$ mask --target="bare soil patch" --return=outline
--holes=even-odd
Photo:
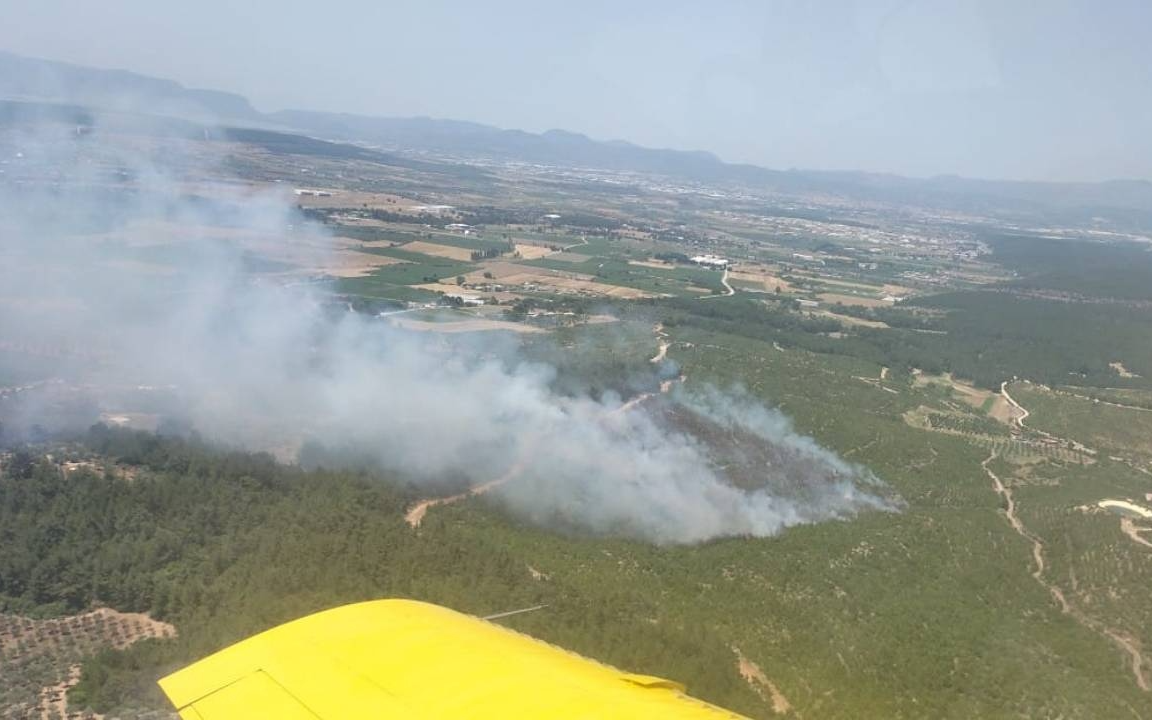
[[[849,306],[872,307],[891,306],[892,303],[883,300],[879,298],[833,293],[825,293],[817,296],[822,302],[831,304],[838,303]]]
[[[328,261],[314,268],[327,275],[344,278],[366,276],[378,268],[408,262],[398,258],[349,250],[345,250],[331,256]]]
[[[505,283],[509,278],[519,275],[525,274],[528,269],[524,266],[512,262],[500,260],[493,260],[481,264],[479,268],[465,275],[466,281],[472,283],[495,282]],[[491,274],[493,278],[484,278],[485,273]]]
[[[788,282],[780,278],[775,274],[765,269],[753,269],[742,266],[738,269],[731,271],[729,275],[730,280],[748,284],[765,292],[774,292],[778,286],[782,292],[790,292],[794,289]]]
[[[1121,362],[1117,361],[1109,363],[1109,366],[1122,378],[1136,378],[1140,377],[1139,375],[1129,372]]]
[[[412,286],[419,289],[423,289],[433,292],[464,296],[481,295],[480,291],[474,291],[452,283],[435,282],[437,283],[425,283]]]
[[[673,264],[655,260],[629,260],[628,265],[658,269],[667,269],[675,267]]]
[[[413,241],[401,246],[404,251],[421,253],[426,255],[466,262],[470,261],[472,256],[472,250],[465,248],[439,244],[423,241]]]
[[[758,665],[747,658],[737,647],[733,646],[737,661],[737,671],[744,680],[761,699],[770,704],[774,714],[781,715],[791,712],[794,708],[776,685],[769,679]]]
[[[505,290],[514,291],[523,287],[545,292],[628,299],[655,297],[660,295],[637,289],[598,282],[590,275],[537,268],[513,263],[498,262],[484,265],[480,270],[469,273],[465,277],[468,284],[497,283],[503,285]],[[490,279],[483,276],[486,271],[494,277]]]
[[[541,258],[552,255],[557,253],[549,248],[535,245],[515,243],[514,248],[521,258],[528,260],[532,260]]]
[[[862,327],[866,327],[878,329],[885,329],[889,328],[888,324],[881,321],[873,321],[848,315],[844,315],[827,310],[811,314],[832,318],[848,326]]]
[[[438,322],[417,320],[400,316],[389,318],[389,323],[396,327],[408,330],[424,332],[457,333],[501,330],[529,334],[546,332],[546,330],[529,324],[479,318],[455,321]]]
[[[330,194],[325,197],[319,197],[308,195],[294,196],[294,202],[302,207],[315,208],[381,209],[399,213],[416,212],[412,209],[420,205],[417,201],[391,194],[382,193],[357,192],[327,188],[313,188],[309,187],[308,190],[319,190]]]
[[[577,253],[563,252],[549,255],[549,259],[576,264],[589,260],[592,257],[590,256]]]
[[[914,373],[914,386],[921,387],[933,384],[945,384],[951,387],[955,396],[973,408],[982,409],[991,397],[993,399],[992,410],[997,410],[997,402],[1002,406],[998,417],[990,411],[989,415],[1004,422],[1008,422],[1010,417],[1010,403],[1006,398],[991,391],[979,388],[955,378],[949,373],[934,375]]]

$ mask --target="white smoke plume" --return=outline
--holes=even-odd
[[[24,379],[62,379],[80,395],[87,391],[106,412],[130,412],[145,388],[169,388],[182,416],[207,438],[262,449],[304,438],[370,455],[382,468],[433,491],[505,477],[490,496],[531,521],[579,530],[623,534],[661,543],[695,542],[726,535],[772,535],[791,525],[849,517],[860,511],[894,509],[874,477],[795,432],[785,417],[735,393],[699,392],[621,409],[620,399],[562,395],[552,388],[553,368],[518,358],[513,344],[479,339],[453,342],[390,328],[380,319],[334,309],[324,288],[291,274],[251,273],[247,266],[261,258],[306,267],[322,261],[328,239],[295,216],[288,196],[240,184],[226,185],[208,144],[48,126],[4,128],[0,154],[0,351],[6,351],[4,373]],[[738,487],[725,477],[709,443],[648,408],[673,404],[703,421],[757,438],[772,450],[750,464],[764,481]],[[15,424],[41,421],[51,413],[44,402],[27,404]]]

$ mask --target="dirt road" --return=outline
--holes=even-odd
[[[738,647],[734,646],[732,648],[736,656],[738,673],[759,697],[766,702],[770,702],[774,714],[781,715],[791,712],[794,708],[776,685],[767,677],[759,666],[747,658]]]
[[[700,298],[701,300],[718,297],[727,297],[735,294],[735,289],[729,282],[729,270],[725,268],[721,279],[721,283],[725,289],[724,294],[718,294],[706,295]]]
[[[413,528],[418,528],[426,514],[432,507],[450,504],[483,494],[510,481],[521,474],[535,451],[536,440],[526,442],[521,458],[502,476],[451,496],[425,499],[412,506],[405,515],[405,521]],[[612,417],[626,412],[657,395],[669,393],[677,382],[683,382],[686,378],[682,374],[679,378],[664,380],[660,384],[658,393],[643,393],[632,398],[615,409],[605,413],[604,418]],[[652,329],[659,342],[659,350],[650,362],[657,363],[664,359],[670,345],[662,326],[658,324]]]
[[[1107,638],[1120,648],[1129,658],[1130,668],[1138,687],[1145,692],[1152,690],[1152,686],[1146,673],[1149,663],[1144,657],[1136,640],[1086,615],[1070,603],[1060,588],[1044,578],[1045,567],[1043,542],[1029,531],[1018,516],[1014,497],[1011,490],[987,465],[998,456],[993,452],[980,465],[992,480],[994,489],[1006,501],[1005,516],[1014,531],[1032,544],[1032,554],[1035,568],[1031,574],[1034,579],[1049,592],[1064,613],[1085,627]]]
[[[658,342],[658,352],[648,361],[653,364],[658,364],[663,361],[666,357],[670,344],[667,339],[667,335],[664,331],[662,324],[659,323],[654,326],[653,331],[657,338]]]
[[[1016,430],[1021,432],[1027,430],[1042,437],[1078,451],[1093,456],[1097,456],[1097,451],[1075,440],[1068,438],[1057,436],[1049,432],[1032,427],[1026,427],[1024,421],[1032,414],[1007,393],[1007,381],[1001,383],[1000,393],[1014,410],[1012,420],[1012,424]]]
[[[721,279],[721,283],[726,289],[726,296],[731,296],[735,294],[735,289],[730,285],[729,280],[729,269],[725,268]]]
[[[1030,415],[1029,411],[1012,398],[1007,390],[1008,381],[1002,381],[1000,388],[1000,393],[1006,399],[1009,404],[1016,412],[1013,413],[1012,422],[1018,429],[1023,430],[1024,426],[1023,421]]]
[[[527,459],[526,457],[518,461],[502,476],[473,487],[462,493],[446,497],[426,499],[413,506],[405,515],[405,520],[412,528],[418,528],[429,509],[438,505],[451,504],[475,496],[481,495],[511,480],[521,474],[525,467]]]

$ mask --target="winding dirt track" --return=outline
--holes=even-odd
[[[1016,412],[1013,416],[1012,423],[1018,431],[1027,430],[1048,439],[1089,455],[1096,456],[1098,451],[1075,440],[1054,435],[1046,431],[1031,427],[1026,427],[1023,421],[1032,415],[1026,408],[1009,395],[1007,388],[1007,381],[1001,383],[1000,393]]]
[[[725,296],[731,296],[735,294],[735,289],[730,285],[729,280],[729,270],[726,266],[721,279],[721,283],[726,289]]]
[[[429,509],[438,505],[451,504],[475,496],[483,494],[513,479],[522,473],[526,465],[527,457],[524,457],[516,463],[502,476],[471,488],[464,492],[446,497],[425,499],[413,506],[405,515],[405,521],[413,528],[418,528]]]
[[[1145,671],[1149,663],[1142,653],[1136,640],[1087,616],[1069,602],[1061,589],[1054,584],[1047,581],[1044,576],[1045,569],[1044,548],[1043,542],[1029,531],[1018,516],[1014,497],[1011,490],[987,465],[998,456],[993,452],[980,464],[984,471],[992,480],[995,491],[1006,501],[1005,516],[1013,530],[1032,544],[1032,554],[1035,568],[1031,574],[1034,579],[1049,592],[1064,613],[1085,627],[1109,639],[1129,657],[1131,671],[1139,688],[1146,692],[1152,690],[1152,685]]]
[[[1008,381],[1002,381],[1000,388],[1000,393],[1006,399],[1010,406],[1018,412],[1012,417],[1012,422],[1021,430],[1026,429],[1023,422],[1031,413],[1011,397],[1007,390]]]
[[[522,474],[535,451],[536,441],[525,442],[525,448],[520,458],[504,475],[451,496],[425,499],[412,506],[405,515],[405,521],[413,528],[418,528],[429,510],[434,506],[451,504],[486,493],[512,480]],[[682,375],[676,379],[665,380],[660,383],[659,392],[642,393],[632,398],[618,407],[604,414],[604,418],[614,417],[630,410],[657,395],[669,393],[676,382],[683,382],[686,378]],[[661,325],[656,325],[653,329],[659,343],[658,354],[649,360],[653,363],[658,363],[664,359],[670,344]]]
[[[667,338],[667,334],[664,332],[663,325],[658,323],[654,326],[653,331],[658,340],[658,352],[648,361],[653,364],[659,364],[665,359],[670,345]]]
[[[702,300],[719,297],[727,297],[735,294],[735,290],[729,282],[729,270],[725,268],[721,279],[721,283],[725,289],[724,293],[720,294],[704,295],[698,299]]]

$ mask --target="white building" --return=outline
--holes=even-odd
[[[709,267],[722,268],[727,268],[730,264],[729,260],[712,255],[699,255],[691,258],[691,261],[696,264]]]

